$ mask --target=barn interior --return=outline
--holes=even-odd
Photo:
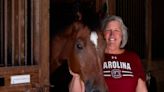
[[[135,51],[141,58],[144,69],[147,74],[151,72],[152,75],[155,79],[152,88],[153,92],[163,92],[164,80],[164,56],[162,48],[164,47],[164,33],[161,28],[163,24],[164,17],[163,16],[162,0],[1,0],[0,3],[0,90],[4,92],[23,92],[27,91],[34,92],[49,92],[53,85],[51,85],[51,80],[53,77],[49,76],[50,69],[49,65],[50,55],[50,41],[53,36],[60,32],[74,20],[76,19],[76,12],[80,10],[85,13],[85,21],[93,30],[95,26],[99,25],[97,18],[102,18],[106,15],[117,15],[121,17],[128,28],[129,39],[127,44],[125,48],[129,50]],[[29,81],[18,82],[18,84],[13,82],[15,74],[22,78],[25,78]],[[66,76],[68,77],[67,82],[69,82],[70,76]]]

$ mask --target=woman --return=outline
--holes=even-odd
[[[121,18],[117,16],[108,16],[103,20],[102,25],[102,29],[104,33],[104,37],[106,41],[107,45],[106,49],[105,50],[105,60],[103,63],[103,68],[105,80],[108,86],[110,92],[147,92],[147,90],[145,82],[145,74],[142,67],[140,58],[139,57],[136,53],[125,50],[124,47],[126,45],[128,37],[127,33],[127,29],[123,22]]]

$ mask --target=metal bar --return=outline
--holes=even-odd
[[[33,43],[34,39],[33,37],[34,35],[33,36],[34,26],[34,21],[33,23],[34,17],[33,18],[34,10],[34,2],[35,1],[31,0],[31,63],[33,66],[33,54],[34,46],[33,48],[34,44],[33,46],[34,41]]]
[[[146,4],[145,2],[146,6],[145,4],[146,8],[145,6],[146,10],[146,15],[145,13],[146,17],[146,21],[145,19],[146,23],[145,22],[146,26],[146,46],[147,50],[146,48],[147,52],[146,50],[147,54],[146,53],[147,57],[146,55],[147,59],[146,57],[147,60],[147,70],[151,70],[152,68],[151,63],[152,65],[152,41],[151,43],[152,39],[152,28],[151,30],[152,23],[152,19],[151,21],[152,17],[152,0],[146,0]]]
[[[35,1],[34,6],[35,6],[34,11],[35,18],[34,23],[34,27],[35,25],[34,30],[34,56],[35,54],[34,61],[35,59],[34,63],[37,64],[38,64],[39,59],[40,55],[40,35],[39,22],[40,10],[39,6],[40,8],[40,0],[33,0]]]
[[[0,27],[1,25],[0,29],[1,27],[0,31],[1,33],[0,38],[0,42],[1,48],[0,46],[1,51],[0,54],[1,52],[0,60],[1,58],[0,65],[0,66],[4,66],[4,52],[3,54],[4,42],[3,44],[4,40],[3,42],[4,38],[4,35],[3,37],[4,31],[4,26],[3,28],[4,24],[4,20],[3,19],[4,15],[3,17],[4,13],[3,15],[4,11],[4,7],[3,9],[4,5],[3,7],[4,1],[2,0],[0,2],[1,6],[0,4],[1,9],[0,7],[1,10],[0,11],[1,15],[0,13]]]
[[[8,18],[7,20],[8,15],[7,17],[8,13],[7,14],[8,10],[8,6],[7,8],[8,0],[4,0],[4,63],[6,67],[7,65],[7,60],[8,62],[7,55],[8,55],[7,50],[7,39],[8,41],[7,37],[8,39],[7,34],[7,29],[8,25],[7,27],[8,21],[7,23]]]
[[[25,5],[24,9],[25,8],[24,16],[25,15],[24,17],[25,21],[25,29],[24,27],[25,33],[24,31],[25,39],[24,37],[25,41],[24,39],[25,43],[25,53],[24,62],[26,66],[27,64],[27,27],[28,23],[27,18],[27,3],[28,5],[27,0],[25,0],[24,5]]]
[[[15,22],[14,24],[15,16],[15,5],[14,1],[16,0],[12,0],[12,26],[11,24],[12,28],[12,40],[11,38],[12,42],[12,66],[14,66],[15,62],[14,64],[15,56]]]
[[[107,0],[105,1],[107,10],[106,9],[106,14],[109,15],[109,10],[110,12],[109,7],[109,1]]]
[[[21,0],[18,0],[18,65],[21,65],[21,25],[20,27],[21,23],[21,17],[20,19],[21,13]]]

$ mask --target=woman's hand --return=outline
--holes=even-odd
[[[80,78],[80,75],[71,71],[70,67],[69,70],[69,71],[71,75],[75,78],[76,76],[76,78]]]
[[[81,79],[79,74],[75,73],[72,72],[70,68],[69,67],[69,71],[72,76],[73,76],[71,81],[69,85],[69,92],[85,92],[85,87],[84,83]]]

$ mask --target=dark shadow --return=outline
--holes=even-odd
[[[150,70],[149,72],[148,70],[147,77],[147,83],[146,81],[147,84],[148,92],[157,92],[157,82],[155,77]]]
[[[68,88],[69,84],[70,81],[72,77],[69,72],[67,63],[66,62],[60,66],[54,73],[51,77],[51,82],[50,80],[51,85],[54,85],[50,88],[50,92],[69,92]]]

